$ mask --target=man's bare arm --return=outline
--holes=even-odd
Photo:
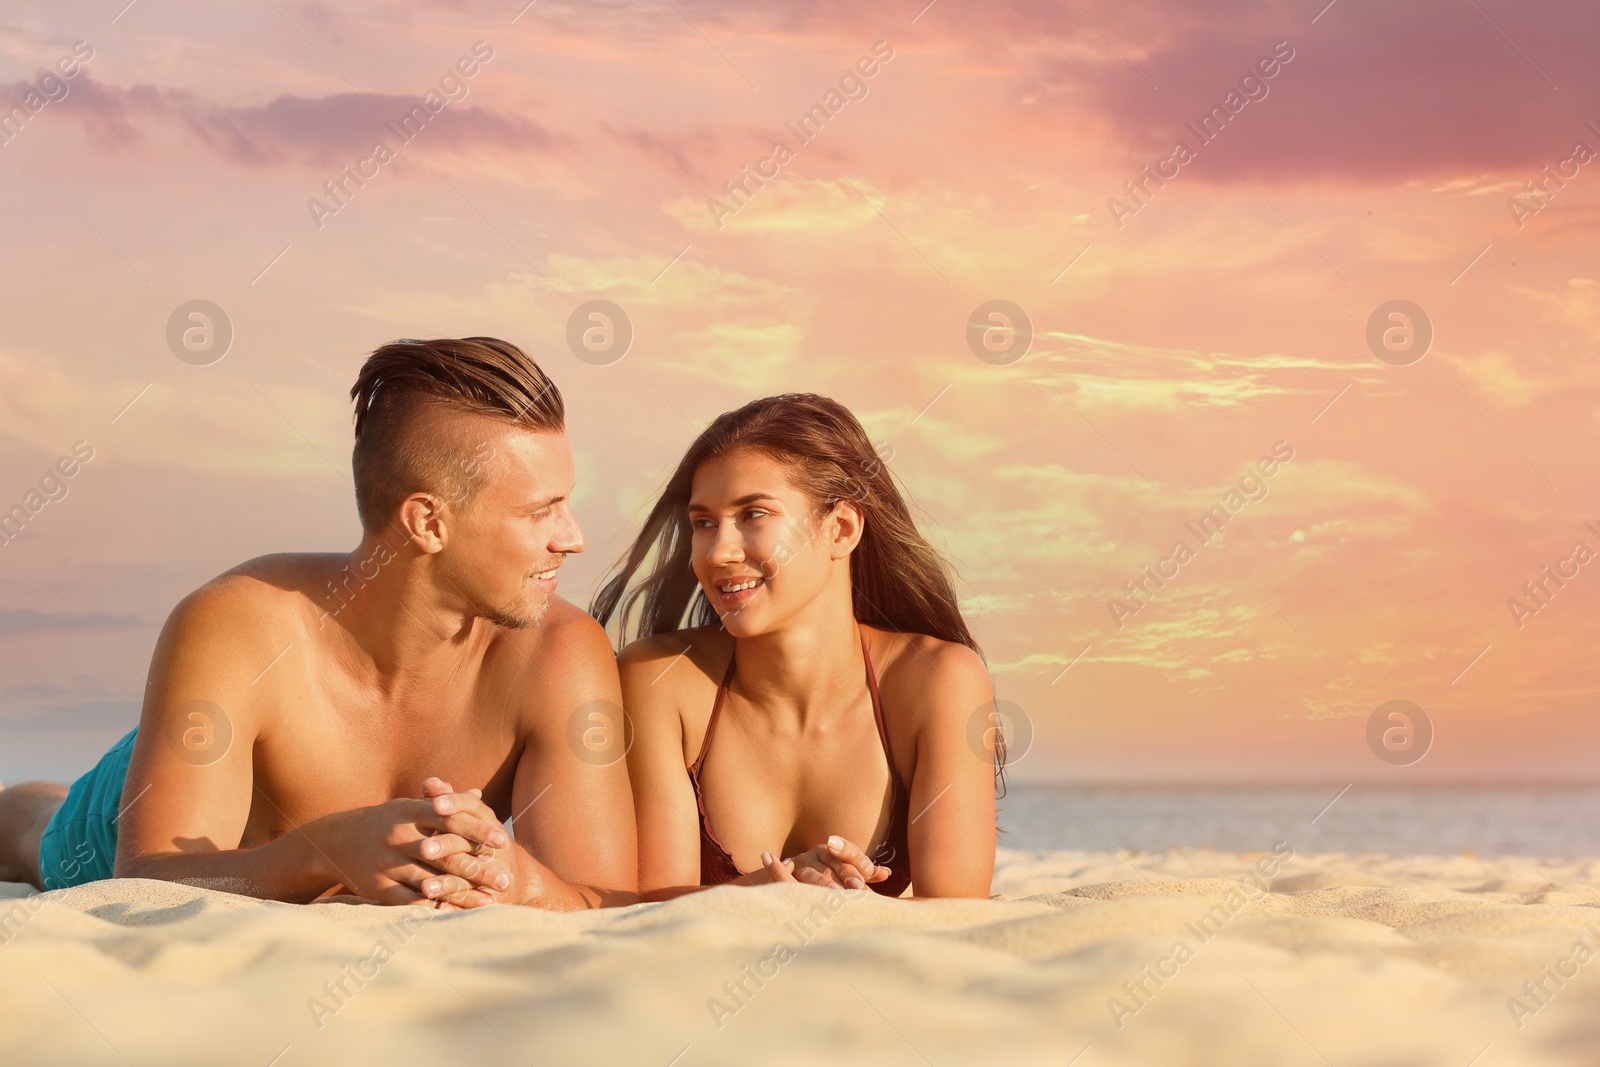
[[[513,830],[519,848],[513,850],[518,902],[565,910],[630,903],[637,899],[638,875],[635,812],[625,759],[633,728],[626,720],[614,653],[602,628],[584,612],[569,606],[572,614],[552,647],[542,705],[518,766],[513,785]]]
[[[156,647],[140,725],[123,792],[115,875],[179,881],[251,896],[297,902],[312,900],[340,883],[365,896],[393,904],[422,900],[417,885],[438,872],[422,864],[421,842],[428,833],[460,833],[484,840],[504,831],[468,814],[440,817],[426,801],[406,800],[325,816],[252,848],[239,848],[255,798],[253,751],[257,740],[272,723],[271,703],[252,684],[277,653],[284,626],[248,579],[224,578],[197,591],[173,609]]]
[[[513,847],[496,854],[513,872],[511,889],[493,894],[496,900],[560,910],[577,910],[636,902],[638,881],[634,810],[625,759],[631,728],[624,719],[615,659],[603,630],[585,613],[562,600],[552,606],[551,632],[536,645],[537,661],[524,664],[515,700],[528,702],[528,726],[512,789]],[[473,901],[461,877],[433,878],[443,899]],[[475,810],[483,805],[471,793],[449,793],[452,810]]]

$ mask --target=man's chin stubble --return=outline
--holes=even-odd
[[[547,614],[551,603],[551,597],[546,597],[534,615],[521,615],[505,611],[488,611],[481,616],[498,626],[509,629],[527,629],[537,626]]]

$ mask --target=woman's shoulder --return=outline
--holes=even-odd
[[[986,665],[977,651],[960,642],[941,639],[927,634],[899,631],[863,623],[860,628],[866,632],[869,648],[876,664],[880,657],[884,660],[881,670],[893,669],[915,678],[934,676],[947,669],[966,674],[977,673],[987,675]]]
[[[886,699],[905,706],[932,711],[943,708],[952,712],[971,711],[993,697],[987,666],[978,652],[964,644],[923,634],[883,629],[863,624],[873,665]]]
[[[725,630],[714,625],[665,632],[637,639],[624,647],[618,655],[618,666],[626,685],[631,677],[644,677],[655,688],[654,682],[664,677],[663,672],[683,658],[691,669],[675,673],[681,677],[710,675],[714,664],[725,664],[730,654],[732,638]]]

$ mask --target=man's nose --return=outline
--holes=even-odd
[[[552,543],[551,547],[553,551],[571,554],[584,552],[586,545],[586,539],[576,518],[569,508],[565,508],[565,520]]]

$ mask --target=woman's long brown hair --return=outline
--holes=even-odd
[[[717,625],[720,617],[702,590],[691,565],[692,531],[687,512],[694,473],[701,462],[739,450],[756,452],[785,464],[792,482],[815,505],[817,515],[826,514],[841,500],[851,499],[863,514],[863,533],[850,559],[853,611],[857,622],[900,632],[924,634],[967,646],[982,655],[959,610],[948,564],[918,531],[898,486],[855,416],[833,399],[815,394],[785,394],[758,399],[718,417],[690,446],[649,514],[638,537],[593,600],[590,612],[604,626],[620,608],[618,647],[630,640],[629,624],[636,609],[640,613],[632,637],[652,636],[690,626]],[[1002,785],[1005,756],[1003,735],[995,733],[996,780]],[[650,572],[630,589],[630,584],[654,551]]]

